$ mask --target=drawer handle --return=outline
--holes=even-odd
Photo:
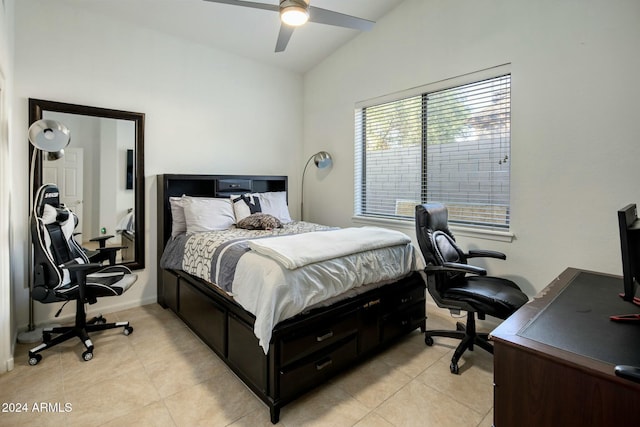
[[[321,342],[332,337],[333,336],[333,332],[331,330],[329,331],[323,335],[319,336],[317,336],[317,342]]]
[[[404,304],[411,301],[412,299],[412,297],[404,297],[406,298],[401,298],[400,302],[402,303],[400,304]]]
[[[332,360],[331,358],[327,358],[326,360],[320,361],[316,364],[316,369],[319,371],[331,365],[332,364]]]
[[[236,188],[240,187],[240,184],[230,184],[229,187],[232,188]]]
[[[375,299],[377,300],[374,300],[364,304],[363,306],[364,308],[368,308],[378,304],[380,304],[380,299]]]

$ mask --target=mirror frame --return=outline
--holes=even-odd
[[[58,102],[38,99],[29,98],[29,125],[43,118],[43,112],[47,111],[133,121],[135,125],[135,156],[134,165],[135,171],[134,186],[135,234],[134,261],[121,263],[131,269],[143,269],[145,265],[145,225],[144,156],[144,133],[145,117],[144,113],[131,112]],[[39,149],[35,159],[33,182],[33,189],[32,200],[42,183],[42,153]],[[34,146],[29,142],[29,170],[31,170]]]

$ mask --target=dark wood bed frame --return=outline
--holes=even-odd
[[[328,306],[312,309],[275,325],[267,356],[262,350],[253,332],[255,317],[230,298],[215,289],[211,284],[180,271],[160,269],[159,260],[171,233],[171,214],[169,197],[184,195],[211,197],[229,197],[230,193],[248,192],[287,191],[287,176],[189,175],[157,175],[158,203],[158,303],[174,311],[235,373],[255,394],[269,406],[272,424],[278,423],[281,407],[350,366],[377,352],[417,328],[425,329],[425,284],[420,274],[414,273],[396,282],[368,290],[361,294],[337,301]]]

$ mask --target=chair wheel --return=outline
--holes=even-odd
[[[93,353],[90,351],[88,350],[82,353],[82,357],[84,361],[90,361],[93,357]]]
[[[433,346],[434,342],[433,338],[432,337],[427,335],[426,337],[425,335],[425,344],[428,346]]]
[[[126,326],[123,331],[124,335],[128,336],[129,335],[133,332],[133,327],[129,326]]]
[[[95,324],[101,325],[102,324],[106,324],[107,322],[105,318],[101,315],[96,318]]]
[[[38,364],[42,359],[42,355],[38,354],[30,355],[30,356],[28,361],[29,365],[34,366]]]
[[[459,368],[457,363],[453,362],[450,365],[450,372],[453,374],[459,374]]]

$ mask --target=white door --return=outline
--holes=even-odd
[[[75,230],[82,231],[83,205],[83,148],[64,148],[65,154],[62,158],[52,161],[46,159],[46,153],[43,153],[43,169],[42,174],[43,178],[42,183],[53,183],[57,184],[60,194],[60,202],[64,204],[78,216],[79,223]],[[87,239],[92,236],[88,236]]]

